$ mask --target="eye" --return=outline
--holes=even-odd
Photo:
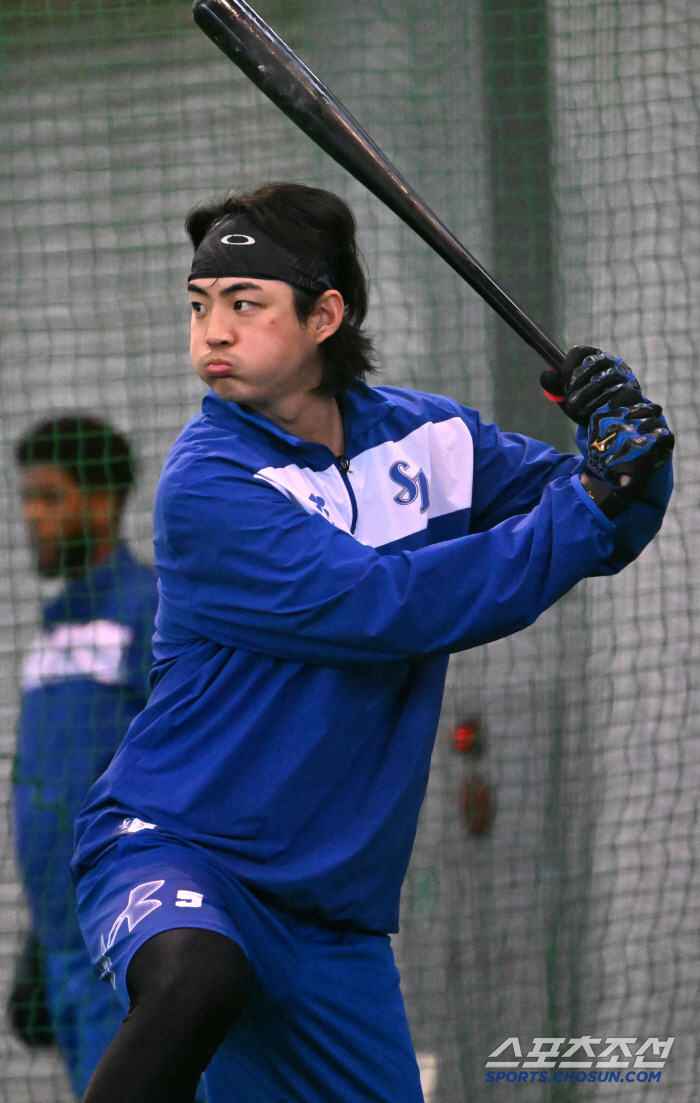
[[[22,496],[25,503],[31,503],[38,502],[50,504],[56,504],[60,499],[60,495],[56,490],[40,488],[25,491]]]
[[[251,301],[247,300],[239,299],[234,302],[233,307],[234,311],[241,312],[246,312],[249,310],[254,308],[257,304]]]
[[[199,302],[195,301],[191,301],[191,305],[193,313],[197,315],[204,314],[206,308],[204,303]]]

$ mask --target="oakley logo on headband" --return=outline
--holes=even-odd
[[[252,245],[256,243],[254,238],[244,234],[228,234],[220,239],[224,245]],[[236,238],[240,240],[231,240]]]
[[[326,264],[315,256],[299,257],[289,249],[277,243],[245,213],[236,213],[222,217],[213,224],[196,249],[189,279],[235,277],[280,280],[294,286],[320,293],[332,287],[332,276]],[[246,247],[239,251],[238,246]]]

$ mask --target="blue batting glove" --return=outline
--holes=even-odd
[[[630,407],[617,408],[608,404],[593,414],[590,420],[586,468],[581,479],[583,486],[605,515],[612,519],[629,506],[644,488],[651,476],[669,461],[675,440],[662,415],[662,408],[656,404],[644,402]]]

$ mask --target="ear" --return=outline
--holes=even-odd
[[[343,321],[345,305],[342,296],[339,291],[333,289],[323,293],[319,298],[309,318],[309,324],[313,329],[317,344],[320,344],[334,334],[338,329]]]

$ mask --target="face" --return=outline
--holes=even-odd
[[[307,393],[319,384],[323,370],[319,345],[339,327],[343,314],[343,299],[336,290],[323,293],[306,323],[300,321],[295,312],[292,287],[282,281],[234,278],[200,279],[190,282],[189,288],[192,307],[191,330],[191,357],[198,375],[221,399],[246,405],[261,412],[273,409],[292,395]]]
[[[47,578],[80,574],[91,560],[95,546],[114,523],[112,501],[113,495],[100,491],[83,491],[64,468],[51,465],[35,464],[22,469],[22,496],[24,517],[35,554],[39,574]]]

